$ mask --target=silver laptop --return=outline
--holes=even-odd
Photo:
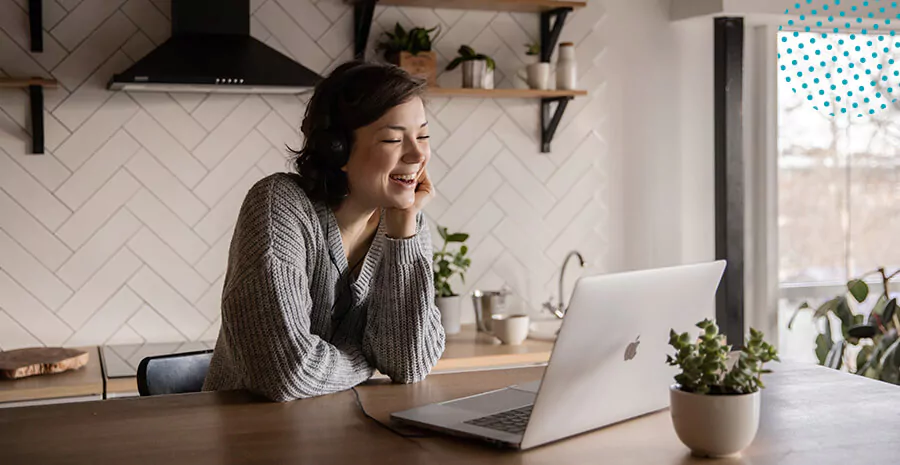
[[[725,268],[725,261],[587,277],[578,280],[548,364],[541,380],[463,398],[393,413],[393,420],[450,434],[481,439],[500,445],[524,450],[662,409],[668,407],[668,387],[672,384],[676,369],[666,364],[670,328],[680,332],[696,330],[695,324],[705,318],[714,318],[715,293]]]

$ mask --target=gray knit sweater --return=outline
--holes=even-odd
[[[396,382],[407,383],[422,381],[443,353],[445,336],[434,300],[432,276],[432,245],[426,222],[419,213],[416,236],[397,240],[386,236],[384,221],[379,224],[377,232],[356,279],[351,276],[336,220],[328,206],[311,202],[291,174],[280,173],[263,178],[250,189],[243,203],[231,243],[222,298],[221,328],[203,390],[247,389],[279,402],[341,391],[367,380],[376,368]]]

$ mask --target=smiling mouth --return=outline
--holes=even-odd
[[[410,174],[398,174],[390,176],[391,181],[405,187],[410,187],[416,184],[417,173],[412,173]]]

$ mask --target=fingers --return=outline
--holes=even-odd
[[[421,183],[422,182],[426,179],[428,178],[427,169],[428,168],[424,165],[423,165],[419,172],[417,179],[417,182]]]
[[[428,191],[432,190],[432,186],[431,181],[426,169],[423,169],[419,176],[417,180],[417,184],[416,191],[424,190],[428,190]]]

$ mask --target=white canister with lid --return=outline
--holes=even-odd
[[[556,88],[559,90],[574,90],[577,85],[577,67],[574,46],[573,42],[563,42],[559,44],[559,53],[556,72]]]

